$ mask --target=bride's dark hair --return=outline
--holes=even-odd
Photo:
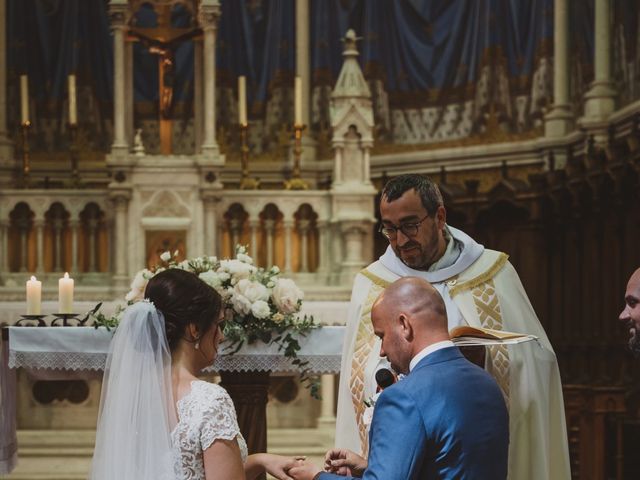
[[[169,348],[173,351],[180,338],[184,337],[185,330],[189,324],[195,324],[200,335],[204,333],[218,320],[222,304],[220,295],[211,287],[194,274],[180,269],[168,269],[153,276],[148,283],[145,290],[145,298],[149,299],[164,316],[165,327]]]

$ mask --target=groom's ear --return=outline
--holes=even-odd
[[[409,342],[413,340],[413,327],[408,316],[404,313],[401,313],[398,318],[401,330],[401,334],[404,339]]]

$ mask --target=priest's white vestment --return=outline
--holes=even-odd
[[[447,226],[448,231],[462,247],[462,252],[453,264],[441,269],[427,272],[414,270],[403,264],[389,247],[384,255],[357,275],[352,292],[344,343],[339,391],[336,434],[336,447],[350,449],[366,456],[368,448],[367,431],[362,419],[365,408],[364,401],[376,393],[375,372],[387,362],[379,356],[380,342],[373,332],[370,316],[372,303],[387,285],[403,276],[418,276],[430,282],[442,294],[447,310],[449,329],[463,324],[536,335],[540,340],[518,344],[487,347],[486,369],[494,376],[502,391],[509,410],[510,424],[509,480],[570,479],[570,466],[562,389],[556,356],[515,270],[504,253],[486,249],[461,231]]]

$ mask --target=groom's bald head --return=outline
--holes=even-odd
[[[405,277],[398,280],[386,288],[375,301],[373,305],[371,315],[374,331],[383,341],[381,355],[387,356],[396,370],[406,373],[411,358],[428,345],[449,339],[446,310],[443,299],[437,290],[425,280],[417,277]]]

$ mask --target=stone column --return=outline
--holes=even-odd
[[[275,225],[276,221],[273,219],[265,219],[264,224],[265,231],[266,235],[266,263],[265,268],[269,268],[273,266],[274,258],[274,239]]]
[[[311,81],[310,58],[310,50],[309,13],[309,0],[296,0],[295,4],[296,18],[296,75],[301,78],[302,88],[302,123],[308,126],[310,123],[310,93]]]
[[[555,0],[554,5],[554,61],[553,65],[554,87],[554,97],[551,111],[545,117],[545,137],[561,137],[570,132],[573,127],[573,117],[569,97],[569,11],[569,0]]]
[[[8,257],[9,253],[8,236],[8,225],[7,221],[3,220],[0,223],[0,273],[8,273],[9,271]]]
[[[6,9],[6,0],[0,0],[0,166],[4,165],[13,166],[15,162],[13,159],[12,148],[12,144],[7,132],[7,99],[6,95],[7,85],[7,78],[6,74],[7,70],[7,49],[6,34],[7,30]]]
[[[209,256],[218,254],[217,249],[218,240],[217,223],[217,204],[220,200],[218,196],[207,191],[202,193],[204,208],[205,223],[204,242],[205,244],[204,249],[204,253]]]
[[[329,224],[326,220],[318,221],[318,231],[319,237],[318,241],[319,245],[319,256],[318,273],[324,277],[329,273],[330,265],[329,261],[330,257],[329,234]]]
[[[80,222],[76,219],[72,219],[70,222],[71,236],[71,272],[78,273],[78,238]]]
[[[125,156],[128,152],[128,144],[125,129],[125,118],[126,114],[125,101],[126,96],[125,87],[126,82],[125,79],[126,65],[125,58],[125,34],[127,26],[129,12],[126,0],[112,0],[109,7],[113,32],[114,60],[114,136],[112,148],[112,154],[119,156]]]
[[[203,64],[204,72],[204,127],[202,149],[202,155],[209,159],[215,159],[218,155],[218,147],[216,139],[216,114],[215,95],[216,91],[215,72],[215,51],[217,28],[220,12],[220,5],[218,0],[203,0],[200,6],[199,18],[200,24],[204,33],[204,60]]]
[[[30,223],[28,218],[20,218],[16,223],[20,236],[20,257],[19,272],[26,272],[28,268],[28,236],[30,228]]]
[[[114,274],[113,278],[116,288],[126,289],[129,282],[127,267],[128,253],[127,231],[128,217],[128,207],[131,194],[129,190],[119,189],[110,192],[110,196],[114,204],[115,210],[115,223],[114,227],[115,233],[115,243],[111,250],[115,253],[114,270]]]
[[[124,79],[125,83],[125,137],[128,145],[132,145],[135,134],[134,129],[134,106],[133,65],[134,59],[132,42],[125,41],[125,75]]]
[[[322,393],[321,414],[318,420],[319,426],[326,426],[331,427],[335,426],[336,419],[335,414],[335,376],[332,374],[323,374],[321,377],[321,389]]]
[[[250,248],[251,256],[254,260],[255,263],[257,263],[258,249],[257,235],[260,224],[260,220],[254,218],[249,220],[250,232],[251,237],[250,241],[251,243]]]
[[[194,40],[194,124],[194,137],[195,153],[201,153],[201,148],[203,141],[203,111],[202,107],[203,95],[203,48],[201,40]]]
[[[292,271],[292,263],[291,254],[292,244],[292,240],[293,220],[284,220],[285,244],[285,257],[284,272],[290,274]]]
[[[37,219],[34,223],[36,230],[36,243],[37,247],[36,256],[36,272],[39,274],[44,272],[44,229],[45,223],[44,219]]]
[[[310,221],[305,219],[298,221],[298,231],[300,235],[300,266],[299,271],[305,273],[309,272],[308,263],[308,235],[310,228]]]
[[[595,56],[594,60],[595,78],[590,89],[585,96],[585,120],[604,120],[614,111],[616,93],[611,80],[611,70],[610,59],[612,54],[611,47],[611,0],[595,0]]]

